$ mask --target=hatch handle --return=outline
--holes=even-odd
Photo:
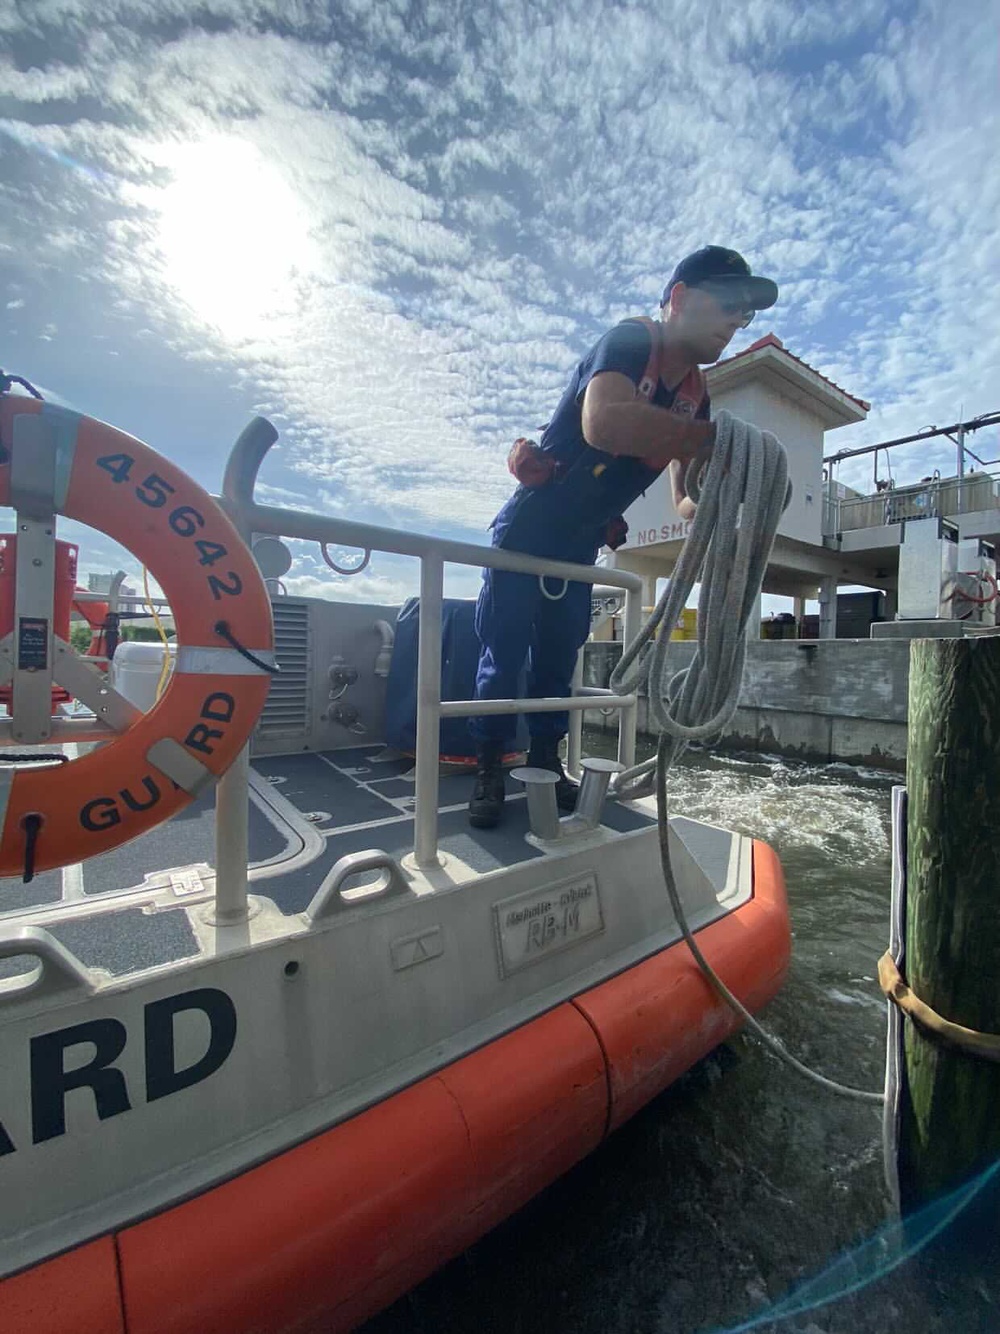
[[[36,958],[41,967],[32,975],[0,978],[0,1005],[17,1002],[27,998],[36,999],[69,991],[79,991],[90,996],[96,989],[91,973],[76,956],[45,929],[32,926],[25,926],[0,932],[0,960],[22,956]]]
[[[409,884],[400,867],[391,855],[381,850],[371,849],[346,855],[338,860],[330,870],[308,906],[306,914],[314,924],[342,910],[385,897],[391,892],[409,893]],[[381,872],[380,878],[372,884],[345,888],[346,882],[364,873],[377,870]]]

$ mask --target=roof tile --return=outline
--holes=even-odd
[[[780,339],[772,332],[768,332],[748,347],[715,365],[721,366],[726,365],[750,354],[768,347],[773,347],[818,377],[861,407],[867,413],[871,407],[870,403],[849,393],[833,381],[800,358],[789,352]]]

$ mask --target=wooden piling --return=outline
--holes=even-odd
[[[909,682],[906,979],[914,993],[944,1018],[983,1033],[1000,1034],[1000,635],[913,641]],[[903,1101],[898,1158],[902,1207],[906,1213],[964,1182],[1000,1157],[1000,1064],[944,1047],[907,1019],[905,1026],[905,1067],[908,1092]]]

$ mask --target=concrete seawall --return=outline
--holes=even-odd
[[[909,640],[760,640],[749,643],[740,705],[721,743],[726,748],[775,753],[812,761],[860,764],[903,771],[906,764]],[[585,646],[584,684],[607,687],[611,672],[621,656],[621,643],[597,642]],[[668,662],[677,672],[689,666],[697,644],[687,641],[673,641]],[[590,709],[584,715],[587,725],[615,731],[618,722]],[[640,700],[638,722],[640,732],[647,732],[647,703]]]

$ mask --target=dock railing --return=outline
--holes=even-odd
[[[438,829],[439,731],[441,718],[551,711],[569,711],[568,766],[573,773],[579,768],[583,711],[600,698],[600,707],[619,711],[618,760],[627,767],[634,765],[637,697],[581,685],[582,653],[574,677],[573,694],[566,698],[441,701],[441,662],[444,565],[451,564],[502,569],[552,579],[606,585],[625,590],[624,636],[627,643],[639,632],[642,613],[642,577],[630,572],[532,557],[524,554],[256,503],[254,493],[258,469],[278,434],[270,423],[258,416],[244,430],[231,452],[225,471],[221,502],[248,546],[254,535],[268,535],[416,557],[420,563],[420,606],[418,652],[414,864],[422,870],[438,866]],[[249,751],[219,781],[216,910],[218,921],[239,920],[246,915],[246,819],[233,818],[236,806],[246,807]],[[223,813],[230,829],[221,830]]]
[[[972,473],[963,477],[931,478],[916,484],[890,488],[873,495],[836,497],[828,485],[824,498],[824,536],[833,537],[842,532],[884,526],[911,519],[952,517],[1000,508],[1000,486],[997,479],[985,473]]]

